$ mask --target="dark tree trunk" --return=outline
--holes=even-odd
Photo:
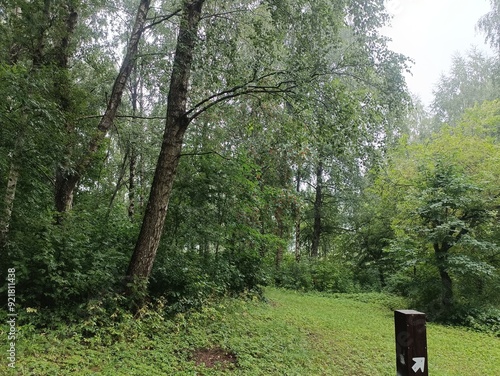
[[[453,297],[452,280],[448,272],[448,252],[451,246],[447,244],[442,244],[441,247],[436,243],[432,246],[434,247],[436,259],[441,281],[441,288],[442,292],[441,297],[442,304],[445,312],[449,312],[453,305]]]
[[[54,84],[58,102],[61,111],[65,114],[71,114],[72,107],[69,77],[67,73],[70,56],[70,42],[75,30],[78,19],[78,14],[72,6],[68,5],[64,31],[61,37],[54,62],[59,70]],[[54,196],[55,208],[58,213],[64,213],[71,210],[73,199],[73,189],[69,188],[76,185],[80,175],[64,162],[56,166],[55,189]],[[71,160],[71,146],[67,145],[65,153],[65,161]],[[74,126],[69,121],[66,125],[66,131],[69,135],[74,132]],[[62,218],[59,214],[56,219],[61,224]]]
[[[440,268],[439,271],[441,279],[442,287],[442,302],[443,306],[445,309],[445,311],[449,311],[450,309],[453,305],[453,300],[452,281],[450,276],[448,272],[444,268]]]
[[[323,197],[322,190],[323,180],[322,176],[323,172],[323,166],[321,161],[319,161],[316,171],[316,179],[315,198],[313,210],[314,214],[313,233],[312,239],[311,254],[312,257],[319,257],[319,251],[320,241],[322,229],[322,211]]]
[[[181,153],[183,138],[190,121],[186,113],[188,89],[194,47],[197,39],[197,32],[204,0],[185,1],[178,36],[169,91],[167,109],[166,122],[162,145],[156,168],[149,199],[146,209],[141,229],[128,269],[126,278],[127,282],[132,282],[137,287],[144,287],[147,282],[151,272],[163,230],[170,196],[179,160]],[[127,289],[128,293],[132,293],[131,284]]]
[[[381,284],[381,287],[384,288],[386,287],[385,275],[384,274],[383,268],[379,265],[378,268],[379,279]]]
[[[80,177],[77,173],[66,168],[62,166],[59,166],[56,171],[55,192],[55,206],[58,213],[66,213],[70,211],[72,207],[73,197],[74,190],[78,182]]]
[[[150,0],[141,0],[138,8],[134,25],[127,47],[127,51],[113,86],[112,92],[108,101],[107,108],[97,127],[98,131],[91,140],[84,157],[77,163],[76,168],[72,169],[65,166],[60,166],[57,174],[55,195],[56,209],[60,212],[66,212],[71,209],[74,192],[81,177],[92,163],[95,155],[99,149],[107,133],[113,124],[119,106],[128,80],[137,57],[138,47],[146,21],[147,14],[150,7]]]
[[[147,280],[150,274],[152,268],[163,229],[169,200],[178,163],[181,152],[183,136],[185,131],[186,124],[174,124],[178,121],[172,119],[168,124],[164,134],[163,142],[151,188],[150,195],[146,209],[140,233],[127,272],[127,278],[129,281],[138,280]]]

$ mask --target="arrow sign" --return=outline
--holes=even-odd
[[[416,357],[411,359],[416,363],[412,366],[413,371],[414,371],[416,374],[418,370],[422,370],[420,371],[424,372],[425,366],[425,357]]]

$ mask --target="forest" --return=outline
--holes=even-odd
[[[264,297],[265,286],[328,293],[382,293],[405,298],[410,307],[425,312],[431,321],[459,325],[500,335],[500,0],[491,0],[491,9],[476,25],[497,55],[490,56],[472,47],[466,55],[456,55],[449,70],[436,83],[432,105],[427,107],[407,89],[404,76],[412,67],[411,59],[391,50],[380,29],[391,21],[383,0],[111,0],[0,0],[0,261],[2,321],[12,307],[35,327],[87,320],[96,307],[112,317],[113,312],[131,312],[135,318],[159,303],[166,318],[202,308],[221,297]]]

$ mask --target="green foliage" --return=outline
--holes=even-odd
[[[437,161],[434,171],[424,171],[420,194],[415,198],[419,203],[414,213],[421,219],[421,225],[414,228],[424,239],[433,244],[446,244],[452,247],[463,240],[466,234],[468,239],[473,238],[476,229],[483,225],[490,224],[494,221],[494,214],[488,209],[493,209],[494,203],[483,197],[481,189],[470,182],[464,174],[459,172],[452,166],[443,164]]]
[[[349,293],[358,292],[360,288],[355,281],[353,268],[345,263],[340,261],[335,257],[330,256],[324,259],[305,258],[298,262],[291,257],[286,257],[279,269],[275,271],[274,277],[276,286],[303,291],[315,291],[333,293]]]
[[[314,289],[310,261],[309,259],[304,259],[298,262],[292,257],[285,257],[281,266],[278,270],[276,270],[273,276],[275,285],[279,287],[301,291],[310,291]]]
[[[325,260],[312,262],[312,271],[311,271],[314,289],[319,291],[330,292],[339,292],[346,293],[355,292],[359,290],[358,286],[355,285],[352,269],[338,260],[332,257],[330,257]]]
[[[435,321],[443,318],[438,316],[442,312],[441,293],[441,283],[438,271],[431,256],[427,256],[429,257],[413,267],[407,267],[399,270],[387,278],[387,285],[384,291],[404,297],[407,299],[410,305],[415,307],[428,315],[429,320]]]
[[[441,76],[434,92],[434,99],[431,107],[434,113],[436,122],[440,125],[444,123],[451,125],[455,125],[459,122],[466,110],[487,101],[496,99],[499,93],[499,89],[497,77],[497,63],[494,58],[485,55],[477,49],[473,48],[465,56],[455,55],[452,61],[452,65],[449,73]]]
[[[355,264],[355,277],[366,290],[380,291],[386,284],[387,277],[395,272],[399,260],[394,253],[390,252],[390,245],[395,236],[394,230],[391,225],[392,219],[394,215],[396,202],[381,183],[377,185],[367,186],[359,197],[359,201],[354,204],[355,209],[351,217],[354,230],[346,233],[342,238],[343,256]],[[374,178],[373,174],[369,178]]]
[[[62,135],[56,124],[62,119],[62,114],[55,104],[50,100],[51,91],[50,87],[53,70],[49,68],[33,73],[25,64],[11,65],[0,64],[0,94],[5,99],[0,105],[0,115],[2,122],[0,133],[1,159],[6,158],[9,153],[16,158],[16,162],[22,165],[24,169],[32,171],[34,178],[42,180],[43,174],[48,170],[50,165],[60,152],[60,144],[63,139]]]
[[[432,318],[463,324],[467,315],[457,313],[462,311],[467,312],[470,307],[485,307],[483,302],[490,302],[489,307],[498,307],[498,294],[490,288],[492,282],[498,279],[499,267],[496,255],[498,251],[497,186],[500,175],[498,169],[498,146],[491,136],[494,122],[494,102],[486,103],[470,110],[454,128],[445,127],[428,138],[411,142],[404,140],[400,147],[390,153],[390,162],[386,169],[378,173],[377,179],[368,191],[377,199],[369,202],[387,202],[384,198],[391,200],[385,222],[391,226],[392,236],[386,237],[389,241],[380,247],[390,259],[394,269],[387,279],[387,290],[404,295]],[[376,221],[367,227],[374,228],[377,235],[381,236],[383,232],[375,227]],[[484,122],[478,121],[483,113]]]
[[[205,147],[214,146],[207,154],[186,152],[181,162],[182,168],[174,187],[174,192],[166,227],[166,236],[160,248],[158,257],[155,263],[150,289],[154,295],[165,296],[173,312],[182,312],[192,307],[200,307],[215,296],[227,294],[239,294],[247,291],[259,293],[261,286],[267,284],[267,273],[264,263],[266,253],[281,246],[284,241],[274,234],[272,227],[263,232],[261,220],[267,219],[267,202],[270,189],[262,190],[258,184],[259,167],[243,153],[235,159],[226,158],[221,154],[217,154],[218,144],[211,144],[204,140]]]
[[[383,224],[384,216],[361,236],[366,242],[352,259],[345,256],[339,231],[351,223],[353,203],[365,168],[376,160],[384,144],[390,140],[408,100],[402,72],[406,67],[406,58],[390,51],[378,29],[389,20],[382,1],[246,1],[205,3],[196,46],[188,98],[183,99],[200,114],[191,123],[169,205],[167,219],[149,287],[152,297],[165,297],[169,314],[202,307],[216,297],[227,294],[259,293],[274,272],[279,285],[330,292],[354,292],[374,283],[379,266],[390,272],[385,256],[377,254],[391,236]],[[117,324],[104,318],[107,313],[114,315],[114,303],[91,299],[121,289],[122,279],[144,212],[158,154],[178,26],[178,16],[160,23],[161,15],[174,13],[181,2],[163,2],[151,17],[126,93],[111,131],[95,153],[88,153],[90,141],[102,130],[95,129],[100,115],[104,111],[130,24],[123,21],[136,4],[129,1],[61,1],[0,1],[0,98],[0,115],[3,125],[0,129],[0,191],[3,195],[11,162],[19,162],[20,174],[5,253],[18,272],[20,299],[44,314],[58,306],[60,311],[88,302],[88,336],[109,346],[113,339],[122,340],[116,327],[110,337],[99,339],[99,327]],[[320,162],[324,165],[322,208],[322,249],[325,259],[294,262],[286,255],[295,229],[303,229],[296,252],[306,254],[312,238],[311,213],[315,170]],[[71,176],[81,161],[91,161],[75,188],[72,212],[57,218],[53,211],[57,171]],[[71,30],[72,17],[77,17],[75,29]],[[56,318],[48,313],[47,322]],[[367,265],[367,273],[358,272]]]
[[[195,253],[171,252],[165,259],[161,258],[158,261],[152,276],[149,287],[151,292],[155,295],[165,297],[168,304],[168,310],[173,313],[185,311],[192,308],[200,308],[210,300],[226,293],[231,282],[236,276],[238,272],[227,263],[216,263],[214,259],[201,256]]]
[[[119,287],[128,257],[127,253],[131,246],[135,230],[131,224],[115,217],[112,221],[106,222],[105,213],[74,211],[65,220],[64,226],[54,226],[52,213],[42,213],[36,217],[28,218],[18,218],[13,226],[9,247],[12,265],[16,268],[16,274],[19,299],[25,307],[63,309],[72,307],[87,300],[96,295],[105,294]]]
[[[477,103],[472,107],[466,109],[458,123],[458,127],[463,130],[465,134],[487,138],[491,138],[498,141],[500,137],[500,99],[495,99],[493,100],[486,100],[481,103]]]
[[[490,0],[491,8],[489,12],[482,16],[479,20],[477,24],[478,29],[483,33],[485,37],[485,41],[495,50],[500,51],[500,25],[499,21],[500,7],[500,2],[497,0]]]
[[[488,307],[475,306],[470,308],[462,307],[455,315],[454,321],[459,323],[464,326],[470,328],[479,332],[490,333],[500,338],[500,309],[496,308]]]

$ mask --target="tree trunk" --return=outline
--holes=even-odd
[[[0,248],[3,254],[3,250],[6,244],[11,220],[17,184],[19,176],[19,167],[16,161],[13,160],[10,167],[4,199],[2,216],[0,219]],[[2,260],[4,260],[4,256],[2,253]]]
[[[135,210],[135,193],[136,189],[135,184],[135,180],[137,160],[137,153],[135,145],[131,142],[130,147],[129,173],[129,181],[128,188],[129,192],[128,196],[129,200],[128,211],[128,215],[131,220],[134,218]]]
[[[162,145],[156,168],[149,199],[146,209],[141,229],[128,269],[126,277],[127,282],[135,284],[127,287],[128,294],[132,294],[134,286],[140,288],[145,287],[151,272],[163,230],[170,196],[181,152],[184,135],[191,119],[186,115],[188,87],[195,43],[197,39],[197,32],[204,0],[185,1],[184,4],[175,54],[168,97],[166,122]]]
[[[439,268],[440,278],[441,276],[442,290],[442,303],[444,308],[446,312],[449,312],[451,307],[453,306],[453,300],[452,281],[450,276],[447,271],[443,268]]]
[[[379,280],[381,284],[381,287],[384,288],[386,287],[385,275],[384,274],[383,268],[379,265],[378,268]]]
[[[72,207],[73,198],[74,190],[79,180],[80,176],[76,172],[69,169],[63,166],[58,166],[56,171],[55,190],[55,206],[58,213],[66,213],[70,211]]]
[[[453,305],[453,299],[452,280],[449,274],[447,269],[448,257],[448,250],[452,247],[444,243],[441,247],[436,242],[433,246],[435,251],[435,255],[440,276],[441,280],[442,289],[441,299],[443,307],[445,312],[449,312]]]
[[[137,151],[136,147],[135,140],[130,139],[128,144],[130,158],[129,163],[128,195],[129,202],[128,209],[128,215],[130,220],[133,220],[135,212],[135,185],[137,161]],[[140,92],[139,87],[141,84],[138,78],[137,70],[137,64],[135,64],[133,68],[133,79],[130,90],[131,92],[132,116],[136,116],[137,115],[139,96],[141,94],[140,102],[140,106],[141,114],[142,115],[143,106],[142,105],[142,89]]]
[[[62,33],[59,46],[56,55],[53,60],[59,71],[54,83],[56,93],[59,106],[61,110],[64,114],[70,114],[73,107],[71,97],[69,76],[67,71],[70,57],[70,41],[76,29],[78,18],[78,14],[72,6],[68,5],[64,32]],[[65,161],[57,165],[56,170],[54,200],[56,211],[59,213],[64,213],[71,210],[73,199],[73,190],[68,187],[76,186],[79,176],[67,163],[71,158],[71,146],[66,145],[65,150]],[[66,133],[70,134],[74,132],[74,125],[70,122],[66,122]],[[62,218],[59,214],[55,220],[61,224]]]
[[[45,39],[45,35],[51,21],[50,10],[51,0],[44,0],[43,5],[43,19],[35,25],[36,31],[31,52],[33,65],[36,69],[43,65],[44,55],[44,51],[46,43]]]
[[[313,211],[314,213],[313,236],[312,238],[311,255],[313,257],[319,257],[319,252],[320,240],[322,229],[321,217],[322,215],[322,207],[323,201],[322,190],[323,178],[322,180],[323,169],[322,162],[319,160],[316,172],[316,178],[315,199]]]
[[[275,216],[277,224],[277,233],[276,235],[281,239],[285,238],[284,237],[285,229],[285,225],[283,219],[283,209],[282,207],[278,207],[275,211]],[[284,247],[282,244],[278,244],[277,247],[275,257],[275,265],[276,269],[279,269],[283,260],[284,251]]]
[[[0,204],[2,209],[0,216],[0,260],[5,261],[6,255],[3,254],[7,241],[11,222],[17,188],[21,167],[19,159],[23,151],[25,134],[25,129],[28,125],[27,120],[27,113],[26,109],[23,109],[24,114],[20,123],[21,124],[13,149],[9,154],[10,162],[10,166],[3,203]]]
[[[300,227],[301,224],[300,219],[301,221],[300,212],[300,207],[298,199],[298,195],[300,192],[300,182],[301,184],[300,175],[300,170],[298,170],[297,173],[296,187],[297,197],[297,201],[295,201],[293,208],[295,223],[295,258],[296,262],[300,262],[300,232],[301,228]]]
[[[56,208],[59,212],[66,212],[71,209],[75,190],[81,177],[92,163],[95,156],[113,123],[125,89],[128,80],[137,57],[138,47],[142,34],[150,6],[150,0],[141,0],[138,8],[134,25],[127,47],[127,51],[118,74],[115,80],[111,94],[107,104],[107,108],[98,125],[97,129],[98,131],[91,140],[84,157],[79,161],[74,169],[67,168],[66,166],[60,166],[57,173],[56,182],[55,198]]]
[[[300,225],[301,227],[300,218],[300,213],[298,209],[297,210],[297,215],[295,219],[295,258],[296,262],[299,262],[301,257],[300,252],[300,232],[301,230]]]

